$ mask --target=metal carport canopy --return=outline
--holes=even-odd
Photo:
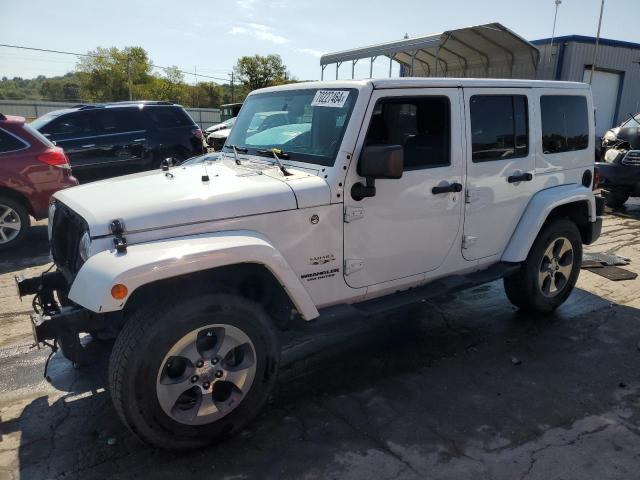
[[[402,66],[401,76],[484,77],[507,78],[535,78],[540,52],[535,46],[499,23],[483,24],[420,37],[408,38],[392,42],[322,55],[320,62],[323,79],[326,65],[336,64],[336,80],[340,65],[345,62],[351,62],[351,75],[354,79],[355,65],[360,59],[370,59],[370,77],[373,77],[373,63],[377,57],[389,57],[389,76],[391,76],[393,60]]]

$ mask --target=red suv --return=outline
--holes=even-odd
[[[0,113],[0,250],[4,250],[15,246],[24,240],[30,227],[30,215],[38,219],[47,218],[49,200],[52,194],[61,189],[77,185],[77,181],[72,175],[68,160],[62,149],[56,146],[40,133],[25,123],[25,118],[14,116],[5,116]]]

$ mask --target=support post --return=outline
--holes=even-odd
[[[600,12],[597,32],[593,58],[591,70],[590,75],[589,83],[591,86],[595,70],[597,61],[597,57],[599,45],[601,26],[603,14],[604,5],[605,1],[602,0]]]

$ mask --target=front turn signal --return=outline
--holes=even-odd
[[[114,299],[119,300],[125,299],[128,293],[128,290],[126,286],[122,284],[115,284],[111,289],[111,294]]]

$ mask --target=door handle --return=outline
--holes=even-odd
[[[533,177],[531,173],[522,173],[524,174],[508,176],[507,181],[510,183],[514,183],[526,181],[530,181],[534,178]]]
[[[432,188],[432,193],[435,195],[444,193],[448,193],[461,192],[462,190],[462,185],[459,183],[454,182],[448,185],[441,186],[437,186]]]
[[[95,144],[89,144],[85,145],[82,145],[81,148],[91,148],[95,147]]]
[[[139,139],[134,139],[133,142],[142,142],[146,140],[146,138],[137,138]]]

